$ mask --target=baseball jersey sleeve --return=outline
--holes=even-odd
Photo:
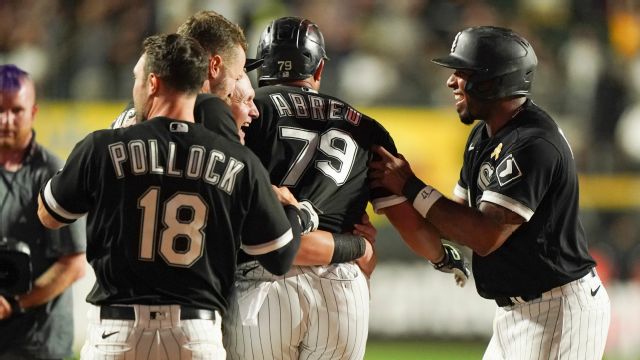
[[[250,196],[249,212],[245,223],[242,229],[242,243],[241,247],[247,254],[255,256],[265,254],[279,249],[285,246],[292,241],[293,236],[290,224],[282,206],[277,199],[271,185],[266,171],[259,163],[256,158],[254,168],[255,176],[251,176],[253,184]]]
[[[123,128],[135,124],[136,120],[136,114],[133,102],[131,100],[125,108],[117,118],[111,123],[109,128],[112,129]]]
[[[548,190],[553,183],[555,172],[559,171],[558,167],[561,163],[559,151],[549,142],[542,138],[531,138],[504,152],[498,160],[494,174],[486,190],[482,193],[481,201],[487,201],[504,207],[516,213],[529,221]]]
[[[195,121],[202,124],[207,129],[222,136],[227,139],[238,143],[240,140],[237,127],[229,106],[221,99],[211,94],[199,94],[196,103],[194,113]]]
[[[467,177],[465,169],[469,167],[472,162],[470,158],[471,152],[474,148],[474,142],[478,132],[484,125],[476,124],[472,130],[467,141],[465,145],[465,149],[462,161],[463,164],[460,171],[460,176],[453,190],[453,194],[457,197],[466,201],[469,202],[469,191],[470,187],[473,182]]]
[[[399,204],[407,200],[406,197],[393,194],[385,188],[381,187],[371,188],[371,201],[374,211],[379,214],[382,209]],[[375,122],[376,126],[376,137],[373,144],[381,146],[394,155],[397,156],[398,152],[394,142],[390,134],[379,123]],[[379,160],[379,155],[371,151],[371,160]]]
[[[71,223],[83,216],[89,211],[92,202],[91,197],[90,185],[91,165],[93,134],[91,134],[77,144],[70,154],[64,167],[49,180],[45,184],[42,190],[42,196],[44,205],[52,216],[57,220],[63,223]]]

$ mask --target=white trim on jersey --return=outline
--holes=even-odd
[[[388,207],[396,205],[408,200],[406,197],[402,196],[394,195],[378,198],[371,201],[375,214],[381,214],[381,210]]]
[[[526,221],[530,220],[534,213],[534,211],[529,208],[521,203],[513,199],[502,194],[497,193],[492,191],[484,191],[480,201],[487,201],[504,207],[510,210],[523,217]]]
[[[51,188],[51,178],[47,183],[44,190],[44,200],[47,204],[49,208],[59,216],[70,221],[76,220],[82,217],[88,213],[74,213],[70,212],[65,209],[57,202],[52,193]]]
[[[284,234],[273,240],[268,242],[257,245],[253,245],[241,244],[241,249],[248,254],[253,256],[265,254],[270,252],[281,248],[288,244],[293,238],[292,231],[290,227]]]
[[[457,197],[463,200],[468,201],[468,190],[465,188],[456,183],[456,184],[453,190],[453,194]]]

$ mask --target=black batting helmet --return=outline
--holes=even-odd
[[[317,25],[306,19],[294,17],[282,17],[269,24],[263,32],[257,50],[257,58],[263,59],[263,63],[257,70],[259,86],[267,82],[276,80],[299,80],[307,78],[314,73],[322,59],[328,59],[325,52],[323,36]]]
[[[433,59],[432,62],[445,67],[460,70],[468,70],[472,72],[467,81],[465,91],[483,100],[491,100],[511,96],[529,95],[535,69],[537,65],[537,58],[533,49],[528,41],[510,29],[490,26],[479,26],[465,29],[457,34],[451,47],[450,54],[444,57]]]

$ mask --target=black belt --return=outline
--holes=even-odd
[[[536,294],[534,295],[525,296],[511,297],[497,297],[496,296],[495,301],[499,307],[502,307],[515,305],[516,302],[513,301],[512,298],[519,298],[526,302],[540,298],[543,294]]]
[[[135,320],[135,312],[133,306],[104,306],[100,306],[100,319],[125,320]],[[181,306],[180,316],[181,320],[190,320],[194,319],[211,320],[215,320],[215,312],[210,310]],[[150,311],[150,320],[156,320],[158,316],[165,311]]]
[[[531,301],[539,298],[542,297],[542,294],[535,294],[533,295],[518,296],[510,297],[497,297],[496,296],[495,301],[499,307],[511,306],[516,304],[517,303],[512,300],[514,298],[518,298],[525,302]],[[589,274],[593,277],[597,276],[596,275],[594,268],[590,268]]]

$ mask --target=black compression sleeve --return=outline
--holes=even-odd
[[[403,195],[408,199],[410,203],[413,203],[418,194],[426,185],[425,183],[414,175],[407,180],[402,190]]]
[[[302,232],[303,233],[311,232],[310,231],[312,226],[312,222],[310,213],[305,209],[298,209],[299,211],[299,215]]]
[[[360,236],[351,234],[341,234],[333,233],[334,243],[334,251],[332,256],[331,263],[339,263],[348,262],[359,258],[364,255],[366,248],[365,239]]]
[[[284,275],[289,270],[292,265],[300,245],[300,241],[302,229],[300,223],[299,209],[292,205],[286,205],[284,208],[292,228],[293,239],[286,245],[278,249],[265,254],[256,256],[261,265],[274,275]]]

